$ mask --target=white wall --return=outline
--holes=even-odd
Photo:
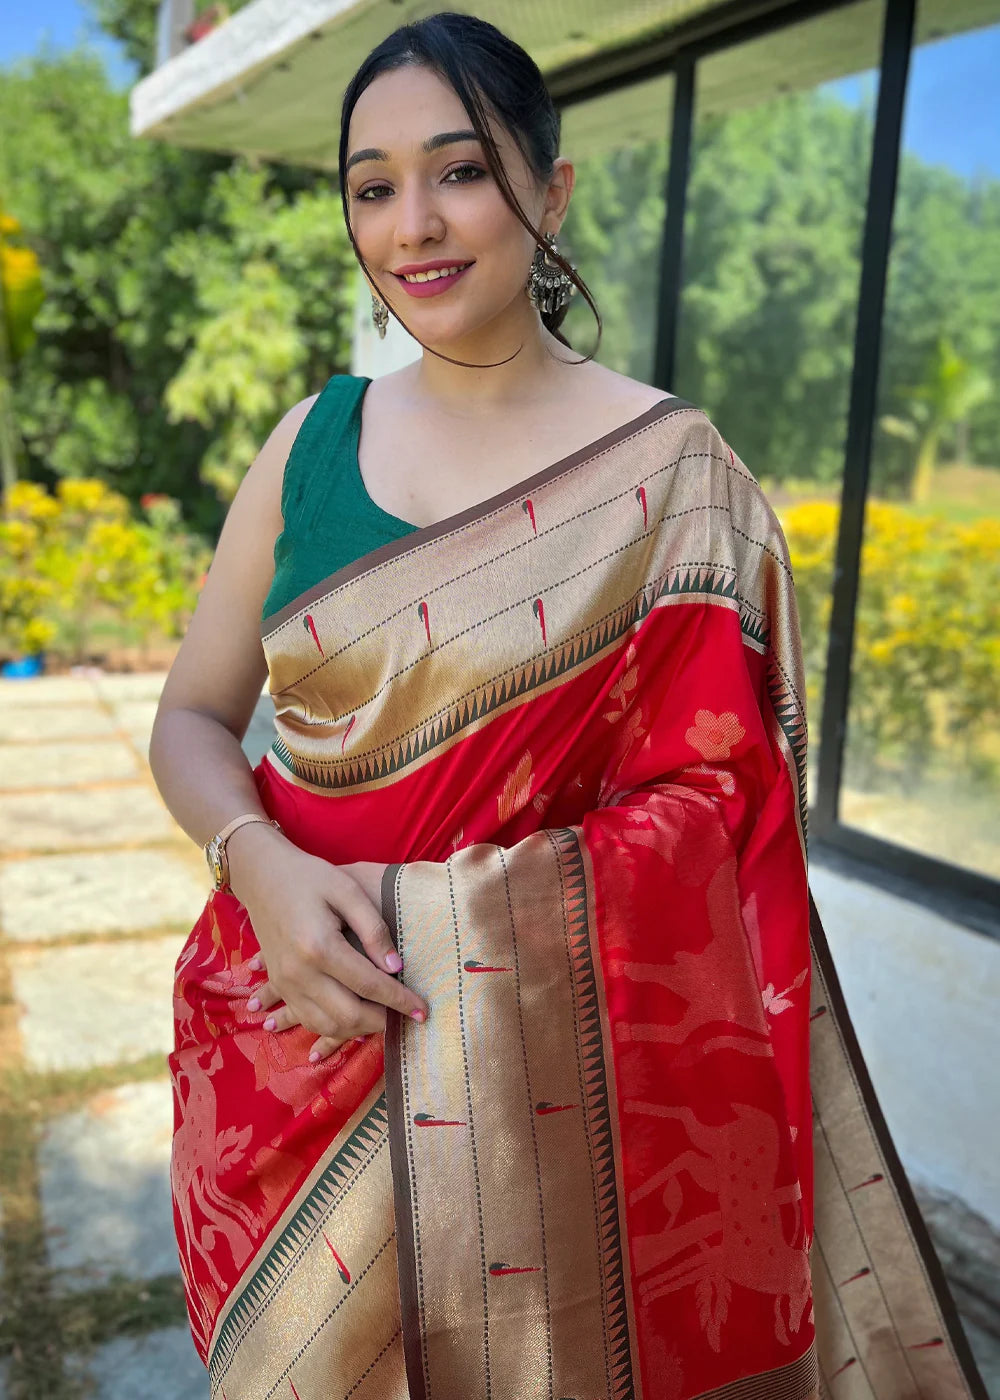
[[[953,1194],[1000,1229],[1000,943],[947,921],[924,907],[812,863],[810,879],[857,1035],[899,1155],[912,1178]]]
[[[402,367],[418,359],[422,352],[419,343],[390,315],[384,340],[380,339],[371,317],[371,292],[359,268],[356,273],[357,295],[354,319],[351,368],[351,373],[373,379]]]

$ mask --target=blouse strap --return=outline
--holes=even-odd
[[[322,511],[326,498],[350,464],[351,454],[356,451],[358,434],[357,410],[369,381],[363,377],[336,373],[329,379],[301,424],[294,440],[285,466],[281,497],[282,515],[285,528],[295,525],[306,516],[316,518]]]

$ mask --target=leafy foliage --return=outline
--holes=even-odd
[[[193,526],[212,533],[254,453],[285,410],[347,364],[356,275],[334,184],[326,175],[177,149],[129,136],[125,96],[111,90],[96,57],[78,53],[34,61],[0,75],[0,194],[40,262],[45,301],[36,319],[37,341],[17,367],[15,402],[30,480],[96,475],[133,502],[150,490],[176,498]],[[756,470],[771,481],[840,479],[858,288],[860,243],[872,132],[870,112],[814,92],[775,98],[762,107],[698,120],[690,183],[677,391],[703,406]],[[1000,398],[983,392],[1000,355],[1000,181],[969,182],[906,153],[903,160],[886,320],[875,467],[879,493],[907,495],[921,463],[957,454],[993,466],[1000,433]],[[581,161],[564,244],[597,296],[604,319],[603,362],[644,379],[651,376],[666,150],[658,141]],[[90,0],[100,21],[148,64],[155,10],[152,0]],[[590,347],[594,323],[578,297],[564,325],[575,345]],[[958,367],[941,398],[942,344]]]
[[[765,105],[696,122],[685,224],[684,276],[675,391],[706,409],[755,470],[775,482],[793,478],[834,484],[841,475],[860,276],[860,254],[872,136],[872,116],[822,92],[774,98]],[[904,152],[896,214],[880,382],[881,429],[874,456],[879,491],[909,495],[929,433],[898,434],[896,426],[921,419],[921,406],[931,400],[935,454],[961,453],[985,465],[999,465],[1000,396],[982,392],[1000,358],[1000,304],[993,291],[1000,280],[1000,180],[972,182]],[[605,323],[601,360],[643,380],[651,377],[666,146],[660,142],[578,162],[576,187],[564,229],[567,251],[595,292]],[[590,349],[593,323],[578,297],[564,323],[575,346]],[[961,373],[942,386],[941,342],[949,346]],[[959,378],[970,391],[957,394]]]
[[[26,447],[29,478],[44,482],[83,474],[99,476],[134,502],[150,490],[177,498],[195,527],[212,532],[255,452],[283,412],[345,363],[349,350],[349,272],[339,204],[325,177],[277,167],[253,170],[244,162],[131,139],[125,96],[110,90],[98,59],[79,53],[31,63],[0,76],[0,188],[40,260],[46,299],[36,321],[37,343],[18,368],[14,405]]]
[[[216,432],[203,458],[202,479],[212,484],[223,499],[231,499],[252,457],[283,411],[311,391],[326,365],[348,357],[353,291],[353,253],[343,229],[339,195],[327,189],[305,190],[292,202],[272,185],[266,172],[239,164],[215,177],[207,207],[218,232],[193,231],[176,238],[166,254],[171,268],[189,284],[195,298],[191,314],[174,325],[172,341],[188,353],[165,392],[165,403],[172,422],[195,421]]]
[[[52,494],[36,483],[20,482],[3,495],[0,517],[0,652],[15,655],[45,650],[73,661],[89,656],[99,624],[111,622],[119,639],[180,638],[193,612],[201,579],[209,564],[210,552],[202,540],[183,531],[178,503],[165,496],[149,495],[144,498],[144,517],[134,517],[125,498],[94,478],[61,479]]]
[[[1000,640],[996,632],[996,599],[1000,591],[1000,522],[986,519],[964,525],[894,504],[874,501],[868,505],[855,643],[848,752],[855,780],[861,787],[889,777],[909,789],[937,762],[964,768],[966,775],[984,781],[995,779],[1000,746]],[[838,510],[832,503],[807,503],[780,513],[791,554],[801,621],[810,707],[815,716],[822,692]]]

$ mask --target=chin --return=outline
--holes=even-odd
[[[506,302],[484,312],[443,315],[439,318],[429,313],[421,324],[421,318],[412,316],[407,323],[425,344],[436,348],[476,341],[483,337],[492,338],[503,344],[513,339],[518,344],[523,337],[523,324],[519,316],[511,315],[517,302]],[[405,308],[400,313],[406,319]],[[507,354],[509,350],[497,353]]]
[[[426,345],[435,349],[443,349],[467,341],[483,332],[489,324],[489,320],[477,320],[473,322],[466,318],[451,317],[446,318],[406,316],[404,309],[401,313],[404,322],[415,336]]]

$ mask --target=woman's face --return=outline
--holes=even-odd
[[[453,90],[430,69],[412,65],[380,75],[359,97],[350,122],[346,173],[350,219],[355,239],[378,293],[422,343],[433,346],[453,345],[488,328],[492,334],[504,323],[537,316],[524,293],[535,242],[507,204],[492,177],[466,111]],[[558,231],[572,187],[573,171],[567,160],[559,159],[549,185],[539,183],[505,130],[496,121],[490,126],[511,185],[528,218],[545,231]],[[465,269],[456,275],[437,276],[423,282],[404,281],[404,271],[429,265]]]

